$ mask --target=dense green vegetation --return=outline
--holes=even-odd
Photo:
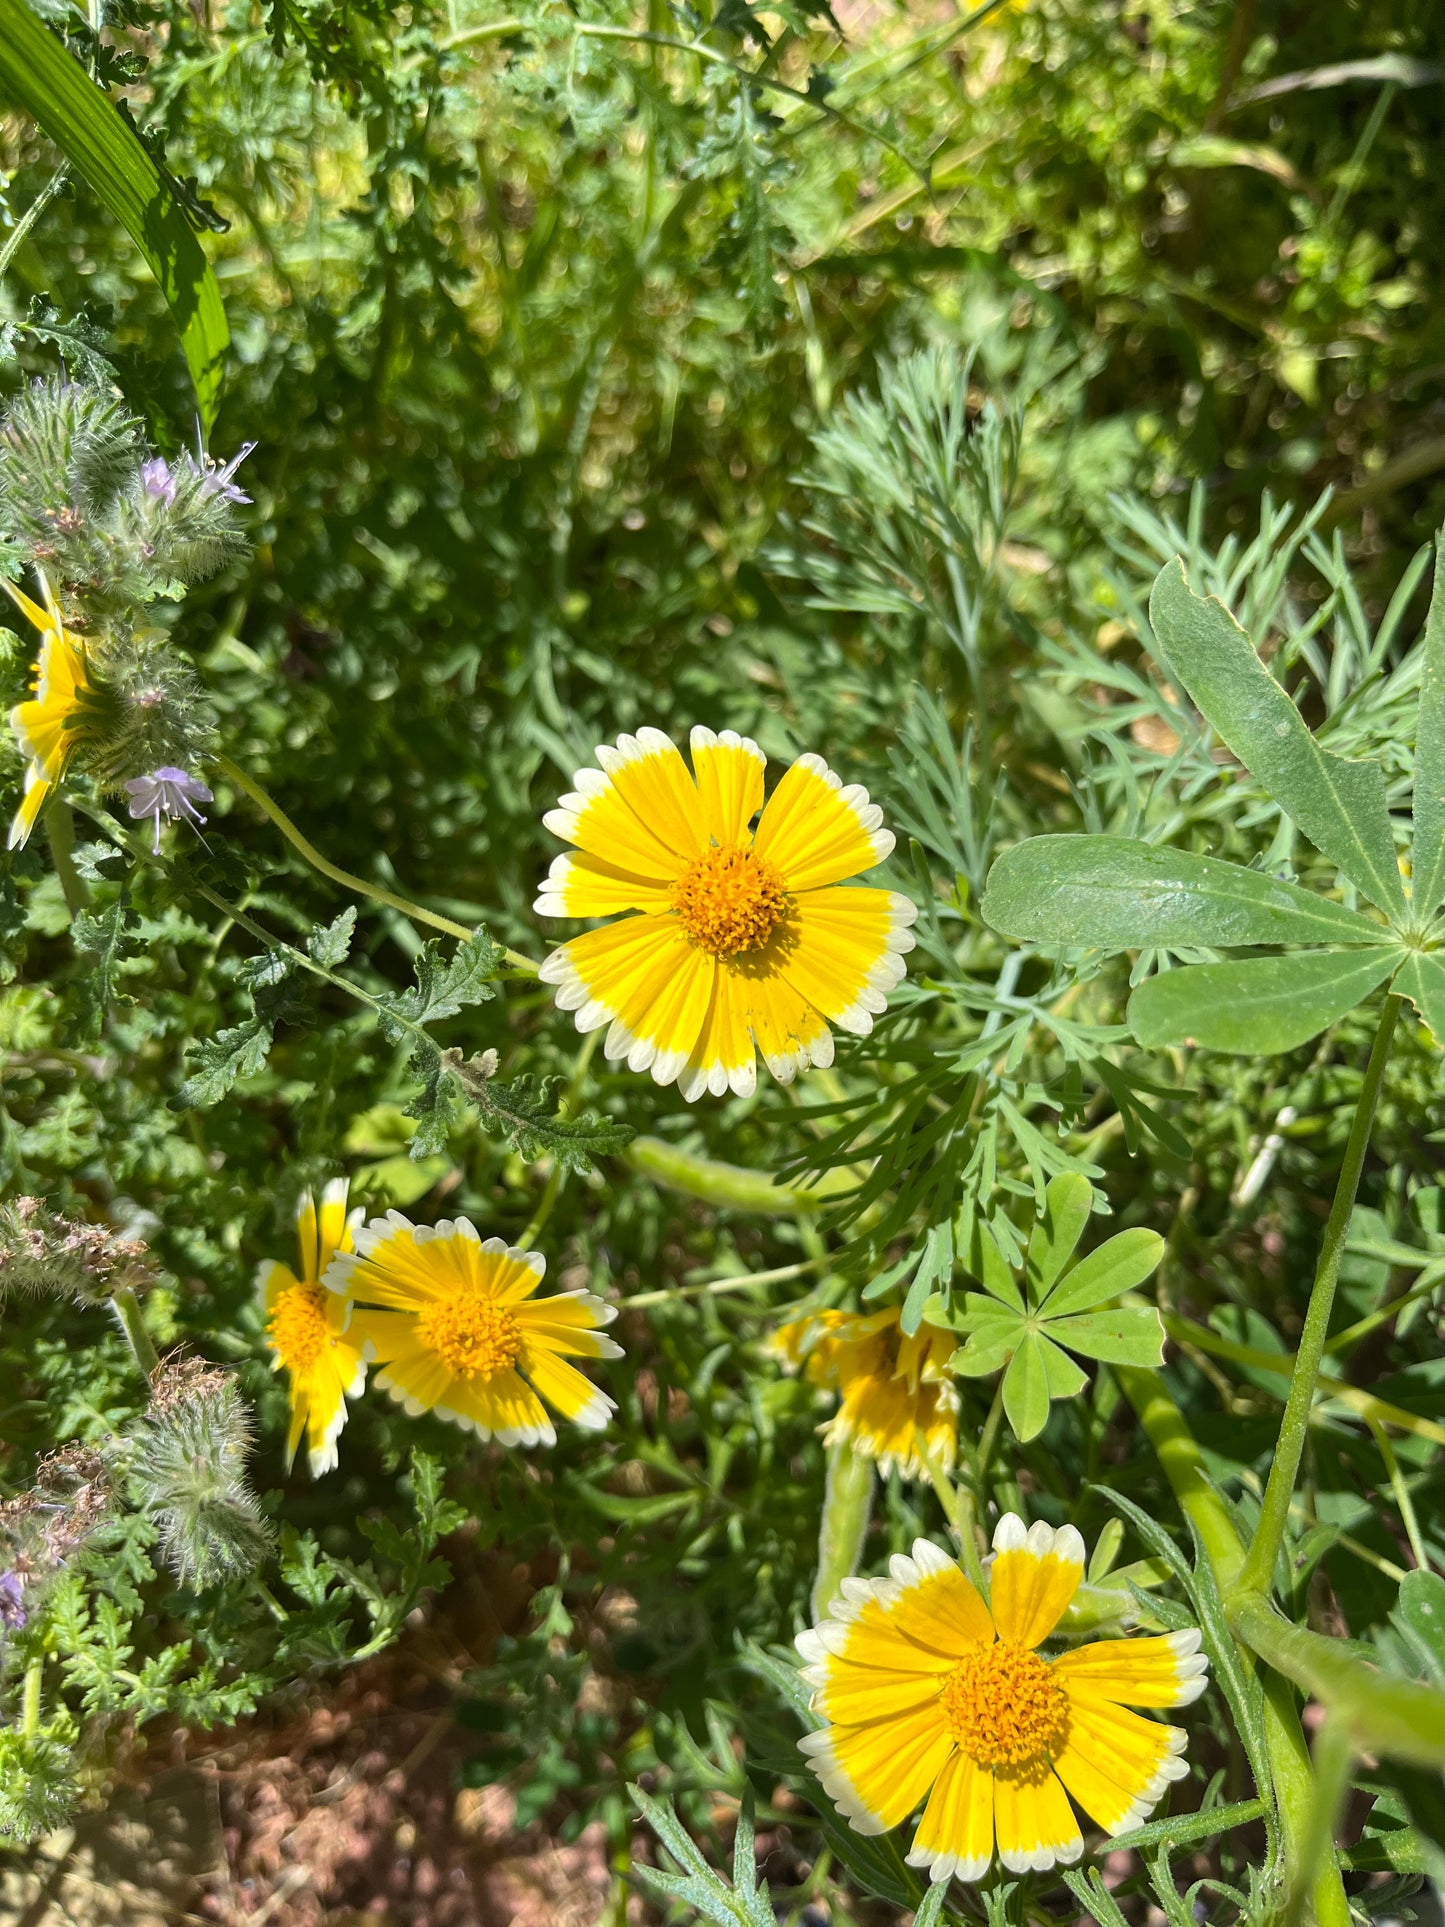
[[[783,1783],[817,1807],[828,1849],[778,1907],[921,1899],[901,1846],[852,1833],[797,1755],[792,1638],[827,1601],[816,1584],[1012,1509],[1109,1545],[1122,1570],[1096,1620],[1204,1628],[1219,1684],[1188,1713],[1190,1774],[1170,1799],[1229,1817],[1148,1840],[1114,1901],[1077,1872],[954,1885],[944,1916],[1018,1922],[1072,1906],[1113,1927],[1152,1893],[1173,1919],[1389,1913],[1444,1862],[1439,1694],[1407,1715],[1429,1739],[1400,1758],[1362,1713],[1358,1676],[1313,1675],[1241,1617],[1273,1583],[1284,1614],[1404,1680],[1444,1681],[1439,1333],[1440,1065],[1427,989],[1341,997],[1312,1028],[1191,1051],[1199,1027],[1141,1029],[1128,995],[1157,966],[1225,955],[1219,929],[1109,937],[980,911],[994,858],[1033,835],[1090,830],[1287,875],[1351,911],[1373,899],[1201,693],[1148,596],[1171,557],[1230,607],[1330,752],[1378,762],[1406,866],[1433,535],[1445,516],[1445,26],[1426,0],[986,4],[967,12],[794,4],[389,7],[378,0],[131,0],[82,12],[33,0],[54,49],[141,130],[157,235],[200,230],[231,336],[205,429],[180,333],[197,296],[150,273],[97,166],[1,52],[0,569],[33,599],[38,563],[125,709],[78,736],[63,795],[0,873],[0,1178],[0,1833],[22,1843],[98,1792],[126,1727],[223,1724],[390,1641],[449,1577],[442,1539],[459,1528],[534,1564],[533,1611],[459,1703],[478,1784],[505,1778],[561,1830],[602,1815],[626,1866],[640,1779],[680,1811],[714,1868],[730,1864],[707,1795],[766,1802]],[[899,843],[882,880],[919,905],[918,946],[884,1016],[797,1082],[693,1101],[604,1055],[525,966],[574,931],[531,907],[560,843],[541,823],[595,749],[647,725],[683,744],[694,724],[755,738],[777,775],[810,750],[878,802]],[[369,1390],[353,1403],[335,1472],[286,1470],[287,1378],[273,1372],[256,1266],[294,1257],[297,1200],[345,1173],[354,1202],[544,1250],[552,1282],[615,1302],[621,1358],[592,1370],[619,1408],[601,1434],[566,1426],[548,1451],[490,1444]],[[778,1328],[810,1311],[897,1308],[963,1340],[993,1252],[1014,1262],[1057,1180],[1092,1184],[1085,1252],[1119,1229],[1160,1234],[1163,1260],[1124,1307],[1170,1337],[1162,1382],[1202,1453],[1193,1500],[1143,1406],[1150,1360],[1082,1350],[1084,1389],[998,1403],[994,1368],[958,1378],[958,1478],[848,1477],[819,1384],[779,1362]],[[1365,1090],[1373,1115],[1316,1407],[1279,1566],[1231,1605],[1229,1562],[1255,1534],[1324,1226]],[[128,814],[124,781],[175,764],[205,779],[205,831]],[[1341,1707],[1309,1782],[1294,1690]],[[771,1920],[700,1870],[681,1900]],[[7,682],[18,703],[38,636],[16,613]],[[1262,1704],[1228,1627],[1279,1669]],[[1380,1091],[1364,1075],[1381,1007],[1394,1028]],[[73,1225],[106,1226],[131,1249],[70,1251]],[[575,1712],[593,1671],[621,1684],[601,1712]]]

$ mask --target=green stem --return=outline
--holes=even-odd
[[[1368,1421],[1370,1430],[1385,1465],[1397,1506],[1416,1565],[1422,1572],[1431,1570],[1429,1555],[1425,1548],[1413,1502],[1407,1483],[1402,1476],[1397,1456],[1382,1424],[1373,1418]]]
[[[149,1382],[158,1369],[160,1361],[153,1342],[144,1324],[140,1306],[133,1290],[128,1286],[120,1286],[111,1294],[111,1308],[130,1345],[138,1365]]]
[[[429,910],[331,863],[308,841],[268,792],[228,758],[220,755],[215,761],[222,774],[254,802],[314,869],[335,883],[397,911],[412,920],[466,941],[474,934],[467,926]],[[506,948],[502,952],[512,969],[535,977],[538,967],[532,959]]]
[[[806,1187],[778,1183],[768,1174],[703,1157],[647,1135],[634,1139],[622,1156],[632,1168],[655,1182],[719,1207],[773,1216],[820,1212],[841,1195],[856,1188],[856,1179],[848,1172],[826,1171]]]
[[[875,1477],[874,1461],[857,1451],[852,1440],[844,1438],[828,1449],[824,1500],[819,1531],[819,1564],[810,1601],[815,1622],[824,1617],[840,1589],[841,1580],[858,1571],[868,1528]]]
[[[1321,1892],[1321,1877],[1334,1861],[1334,1836],[1348,1791],[1353,1755],[1348,1727],[1334,1715],[1327,1717],[1315,1738],[1312,1766],[1315,1791],[1302,1844],[1301,1870],[1286,1900],[1281,1927],[1300,1927],[1307,1898],[1313,1900],[1317,1927],[1334,1927],[1332,1882]],[[1347,1908],[1343,1920],[1350,1920]]]
[[[984,1482],[1000,1426],[1003,1409],[1003,1376],[1000,1375],[977,1447],[974,1465],[974,1481],[976,1493],[980,1504],[984,1503]]]
[[[1342,1642],[1287,1622],[1262,1594],[1237,1594],[1229,1603],[1228,1616],[1233,1631],[1264,1661],[1344,1721],[1357,1751],[1382,1754],[1436,1768],[1445,1766],[1445,1690],[1395,1678],[1344,1650]]]
[[[87,887],[75,868],[73,857],[75,843],[73,815],[69,806],[65,801],[55,800],[45,810],[45,825],[53,863],[70,919],[89,907],[90,899]]]
[[[629,1309],[640,1309],[698,1296],[729,1293],[771,1283],[792,1280],[831,1263],[831,1254],[826,1254],[757,1273],[731,1274],[721,1277],[634,1295],[620,1301]]]
[[[547,1222],[558,1199],[566,1180],[566,1166],[555,1162],[533,1216],[521,1233],[517,1242],[522,1249],[530,1249],[533,1242]]]
[[[927,1456],[924,1460],[925,1469],[949,1524],[957,1540],[964,1569],[982,1598],[988,1599],[988,1587],[980,1555],[974,1507],[972,1497],[963,1486],[956,1485],[938,1463]]]
[[[40,1726],[42,1677],[44,1661],[44,1654],[36,1653],[29,1660],[24,1679],[22,1705],[21,1728],[23,1736],[30,1739],[37,1733]]]
[[[1284,1536],[1307,1433],[1313,1400],[1332,1313],[1340,1264],[1402,999],[1390,992],[1382,1007],[1327,1225],[1256,1533],[1237,1581],[1240,1591],[1264,1593],[1269,1590]]]
[[[1183,1512],[1195,1528],[1221,1588],[1237,1575],[1243,1561],[1243,1548],[1228,1508],[1205,1476],[1203,1455],[1157,1372],[1130,1367],[1115,1367],[1116,1377],[1150,1439]],[[1284,1878],[1292,1883],[1300,1876],[1315,1788],[1309,1757],[1290,1686],[1277,1674],[1266,1672],[1263,1682],[1262,1727],[1271,1784],[1259,1790],[1269,1796],[1277,1816]],[[1332,1855],[1314,1883],[1318,1927],[1349,1927],[1349,1913],[1337,1864]]]
[[[0,278],[7,272],[15,255],[46,208],[59,192],[67,176],[69,162],[62,162],[39,191],[0,250]]]
[[[1150,1440],[1183,1512],[1197,1531],[1222,1587],[1236,1577],[1244,1557],[1234,1522],[1221,1497],[1205,1476],[1203,1455],[1158,1373],[1134,1367],[1114,1366],[1116,1378]]]

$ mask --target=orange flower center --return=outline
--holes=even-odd
[[[748,848],[713,846],[692,861],[671,889],[671,905],[694,944],[717,957],[762,948],[788,907],[788,894],[778,869]]]
[[[980,1764],[991,1768],[1015,1768],[1047,1757],[1061,1745],[1067,1723],[1067,1702],[1049,1663],[1018,1643],[1000,1641],[990,1646],[980,1645],[951,1669],[941,1690],[941,1703],[949,1729],[960,1749]]]
[[[292,1373],[303,1373],[313,1365],[327,1346],[331,1336],[327,1312],[328,1292],[321,1285],[299,1283],[280,1292],[266,1327],[267,1336],[278,1358]]]
[[[487,1382],[513,1365],[521,1345],[521,1331],[511,1310],[477,1294],[465,1292],[434,1304],[417,1317],[417,1338],[459,1377]]]

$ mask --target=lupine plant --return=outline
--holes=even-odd
[[[1156,7],[1107,27],[1061,0],[980,8],[856,46],[828,6],[388,8],[35,9],[0,0],[9,225],[0,241],[0,583],[9,623],[11,826],[0,894],[0,1849],[26,1854],[168,1748],[331,1691],[339,1674],[410,1638],[480,1548],[526,1580],[454,1691],[458,1771],[562,1834],[601,1820],[615,1880],[606,1918],[954,1923],[1326,1927],[1402,1917],[1422,1883],[1445,1883],[1445,1509],[1440,1502],[1445,988],[1445,541],[1379,510],[1360,542],[1346,516],[1386,493],[1377,464],[1342,502],[1298,478],[1416,371],[1431,253],[1418,98],[1439,76],[1384,20],[1378,51],[1262,78],[1277,45]],[[1253,351],[1199,323],[1209,403],[1129,399],[1154,322],[1116,320],[1141,284],[1239,328],[1269,277],[1223,295],[1153,258],[1207,178],[1235,168],[1291,186],[1290,290]],[[1220,132],[1232,113],[1349,84],[1376,89],[1346,141],[1333,108],[1308,123],[1329,200],[1271,145]],[[1089,181],[1078,201],[1016,144],[1047,110]],[[1259,425],[1249,386],[1291,456],[1241,482]]]

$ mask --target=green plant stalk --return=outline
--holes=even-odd
[[[1423,1571],[1431,1571],[1431,1562],[1423,1541],[1418,1519],[1408,1485],[1402,1475],[1397,1456],[1382,1424],[1373,1418],[1369,1423],[1369,1429],[1384,1462],[1391,1486],[1416,1566]]]
[[[1387,1402],[1343,1380],[1321,1373],[1316,1377],[1316,1390],[1328,1399],[1343,1405],[1370,1424],[1377,1422],[1445,1446],[1445,1426]],[[1163,1321],[1167,1334],[1180,1343],[1240,1365],[1269,1372],[1284,1378],[1291,1377],[1293,1367],[1289,1355],[1243,1344],[1216,1333],[1188,1319],[1165,1312]]]
[[[1308,1430],[1310,1414],[1334,1302],[1340,1264],[1402,1000],[1392,992],[1384,1000],[1327,1224],[1256,1533],[1242,1568],[1233,1583],[1221,1576],[1221,1585],[1245,1593],[1266,1593],[1272,1584]]]
[[[156,1349],[144,1324],[139,1302],[130,1286],[120,1286],[111,1294],[111,1308],[131,1348],[140,1369],[149,1381],[158,1369],[160,1362]]]
[[[875,1477],[874,1462],[857,1450],[851,1439],[843,1438],[828,1449],[825,1494],[819,1533],[819,1564],[811,1596],[811,1606],[815,1622],[825,1616],[840,1587],[841,1580],[857,1572],[867,1534]]]
[[[52,860],[67,910],[71,919],[89,907],[90,899],[86,884],[75,868],[73,853],[75,845],[74,822],[70,806],[62,800],[54,800],[46,809],[44,819]]]
[[[1314,1893],[1321,1869],[1333,1858],[1333,1840],[1349,1789],[1353,1755],[1348,1728],[1338,1716],[1330,1715],[1316,1734],[1312,1759],[1315,1793],[1304,1843],[1303,1874],[1286,1899],[1281,1927],[1300,1927],[1307,1898],[1314,1898],[1319,1912],[1318,1894]]]
[[[63,187],[68,171],[68,162],[62,161],[32,200],[24,215],[20,217],[0,252],[0,278],[8,271],[13,259],[45,209]]]
[[[1397,1679],[1341,1650],[1341,1642],[1290,1623],[1260,1594],[1239,1596],[1229,1607],[1229,1620],[1241,1639],[1271,1666],[1343,1719],[1357,1749],[1439,1768],[1445,1765],[1445,1690]]]
[[[963,1487],[955,1483],[932,1458],[925,1457],[923,1462],[946,1518],[957,1540],[961,1559],[967,1575],[983,1599],[988,1600],[989,1589],[980,1554],[976,1517],[972,1495]]]
[[[1184,1514],[1196,1530],[1222,1590],[1236,1578],[1245,1555],[1231,1514],[1205,1474],[1203,1454],[1158,1373],[1136,1367],[1114,1366],[1115,1376],[1150,1440]],[[1259,1790],[1271,1799],[1278,1817],[1283,1877],[1289,1891],[1303,1878],[1315,1786],[1309,1756],[1290,1686],[1282,1677],[1267,1673],[1264,1680],[1263,1731],[1272,1785]],[[1336,1860],[1331,1854],[1316,1876],[1313,1896],[1318,1927],[1349,1927],[1349,1910]]]
[[[770,1175],[691,1153],[645,1134],[633,1140],[623,1154],[623,1160],[639,1173],[662,1185],[721,1208],[773,1216],[820,1212],[841,1195],[856,1188],[856,1177],[846,1171],[821,1173],[816,1182],[805,1187],[778,1183]]]
[[[40,1724],[42,1679],[44,1660],[44,1654],[36,1653],[29,1660],[24,1678],[22,1703],[21,1730],[24,1737],[31,1738],[38,1732]]]
[[[464,941],[474,934],[467,926],[425,908],[331,863],[308,841],[268,792],[226,756],[218,756],[215,761],[222,774],[254,802],[312,867],[333,882],[401,913],[408,918]],[[505,947],[502,952],[511,969],[535,977],[538,967],[532,959]]]

